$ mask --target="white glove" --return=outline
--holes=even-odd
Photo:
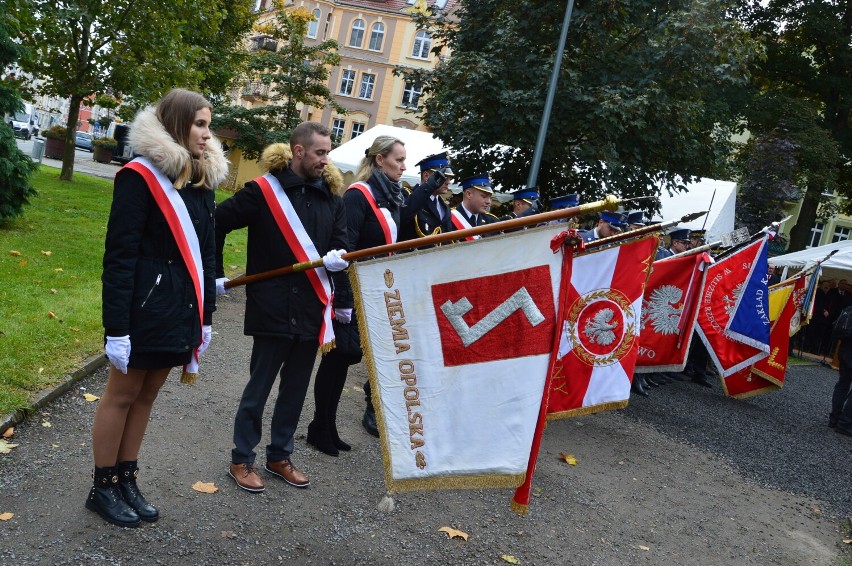
[[[216,289],[217,295],[223,295],[227,293],[225,286],[225,284],[230,280],[226,277],[216,278]]]
[[[107,342],[105,348],[108,359],[121,373],[127,374],[127,366],[131,350],[130,336],[126,335],[121,337],[115,337],[107,336]]]
[[[337,272],[346,269],[350,263],[342,258],[342,255],[347,252],[344,250],[330,250],[323,258],[323,264],[327,271],[332,272]]]
[[[212,325],[202,325],[202,340],[201,344],[197,347],[197,353],[199,357],[206,351],[210,344],[212,337]]]
[[[344,324],[348,324],[351,322],[353,309],[351,308],[335,308],[334,311],[335,318],[339,323]]]

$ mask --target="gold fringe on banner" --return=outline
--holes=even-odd
[[[600,412],[621,409],[628,406],[628,400],[622,401],[615,401],[603,403],[587,407],[582,407],[565,411],[554,412],[547,415],[547,420],[551,421],[593,414]]]
[[[510,501],[510,506],[512,510],[518,514],[523,515],[527,515],[529,511],[529,505],[516,502],[514,499]]]
[[[330,342],[323,344],[319,347],[319,351],[322,356],[328,353],[336,347],[336,340],[332,339]]]

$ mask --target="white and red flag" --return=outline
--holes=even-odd
[[[674,257],[656,261],[652,265],[652,272],[645,287],[635,373],[643,373],[665,371],[680,371],[684,369],[698,311],[698,304],[707,271],[706,267],[712,261],[706,252],[678,257]]]
[[[728,336],[725,331],[734,308],[745,288],[752,271],[752,265],[763,246],[763,238],[732,253],[709,266],[700,302],[696,328],[720,374],[724,378],[752,365],[768,355],[768,351],[737,341]]]
[[[562,253],[553,254],[549,243],[562,227],[550,226],[357,263],[350,268],[365,357],[379,423],[386,482],[389,491],[443,488],[518,487],[525,479],[556,334],[556,304],[562,276]]]
[[[607,249],[590,251],[574,258],[570,279],[560,307],[561,333],[552,373],[546,417],[551,420],[621,408],[627,405],[637,355],[643,293],[658,242],[657,235],[649,235]]]

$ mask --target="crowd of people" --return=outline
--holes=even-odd
[[[307,442],[330,457],[352,448],[337,432],[337,410],[349,367],[362,359],[352,288],[346,275],[345,253],[535,214],[543,210],[537,189],[530,187],[514,192],[511,210],[500,216],[490,213],[495,190],[487,174],[474,174],[462,179],[457,202],[448,192],[455,175],[445,152],[420,160],[421,183],[407,189],[401,183],[407,152],[401,139],[378,136],[367,150],[352,184],[346,187],[339,171],[330,162],[331,132],[322,125],[306,121],[293,130],[288,144],[275,144],[264,151],[260,163],[267,172],[216,206],[212,191],[227,177],[227,159],[209,129],[213,106],[198,93],[176,88],[153,106],[141,112],[131,126],[131,142],[138,157],[118,172],[107,231],[103,267],[103,320],[110,375],[93,424],[94,482],[85,505],[111,523],[128,528],[159,519],[159,510],[147,501],[137,485],[138,456],[154,401],[172,368],[184,365],[184,377],[190,382],[211,339],[216,296],[227,292],[222,253],[229,233],[243,228],[248,232],[246,276],[300,263],[321,261],[323,267],[255,281],[247,286],[243,331],[253,339],[248,378],[235,412],[232,447],[227,473],[239,488],[252,493],[264,492],[265,482],[255,465],[257,445],[262,437],[264,408],[278,379],[263,470],[269,475],[299,489],[310,485],[310,478],[293,464],[294,439],[317,354],[322,354],[314,385],[315,411],[307,432]],[[606,237],[647,224],[642,213],[602,212],[594,228],[581,232],[585,241]],[[658,257],[670,256],[702,243],[703,234],[681,230],[670,233],[670,247],[660,249]],[[695,347],[686,376],[706,385],[708,355]],[[364,384],[366,400],[362,424],[371,435],[379,435],[369,382]],[[634,380],[634,392],[647,396],[647,388],[673,378],[654,375]],[[578,194],[551,198],[552,209],[578,205]],[[826,316],[840,300],[835,292],[833,301],[823,301]]]

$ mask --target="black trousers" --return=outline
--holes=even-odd
[[[250,377],[243,392],[235,418],[232,457],[232,463],[253,463],[256,456],[254,450],[261,438],[264,408],[277,375],[280,374],[279,389],[273,412],[271,427],[271,440],[266,449],[267,461],[277,462],[289,458],[294,448],[293,438],[299,421],[318,347],[318,339],[300,340],[294,337],[270,337],[256,336],[254,340],[250,365]]]
[[[841,341],[839,353],[839,377],[833,392],[830,419],[835,420],[840,428],[852,432],[852,395],[849,394],[852,389],[852,338],[848,338]]]

